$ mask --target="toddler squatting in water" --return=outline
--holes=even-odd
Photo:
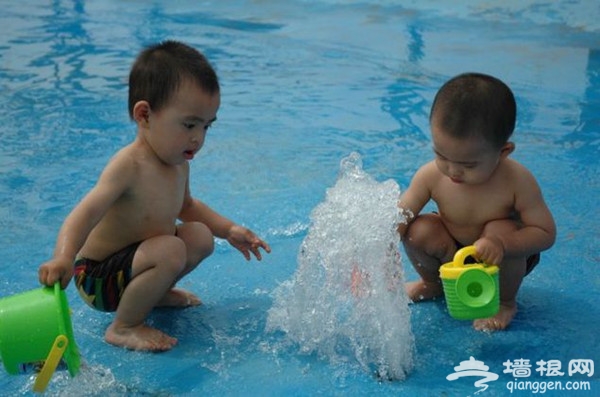
[[[405,285],[409,296],[413,301],[432,299],[444,294],[438,270],[441,265],[452,260],[456,251],[463,246],[475,245],[477,259],[500,266],[500,310],[494,317],[475,320],[473,326],[479,330],[499,330],[508,327],[517,311],[516,296],[523,279],[539,261],[539,253],[553,245],[556,234],[555,223],[534,177],[525,167],[508,156],[515,150],[515,144],[509,141],[515,127],[516,115],[516,103],[512,92],[506,84],[494,77],[477,73],[466,73],[455,77],[444,84],[435,96],[430,115],[430,126],[435,159],[422,166],[415,174],[409,186],[402,195],[399,204],[408,217],[408,224],[402,224],[398,229],[408,256],[421,279]],[[437,213],[419,214],[431,199],[437,204]]]
[[[110,160],[96,184],[66,218],[59,232],[53,258],[39,267],[39,279],[42,284],[51,285],[58,281],[65,288],[75,274],[75,283],[81,295],[90,306],[103,311],[116,311],[114,320],[105,333],[105,340],[111,344],[137,350],[162,351],[172,348],[178,340],[144,323],[152,308],[161,306],[185,307],[202,303],[196,295],[174,287],[177,282],[193,270],[213,252],[214,236],[225,239],[249,260],[252,253],[259,261],[261,257],[260,247],[269,253],[271,248],[251,231],[225,218],[191,195],[189,183],[189,163],[203,146],[207,130],[215,120],[220,103],[220,90],[216,73],[203,55],[185,44],[173,41],[167,41],[142,50],[132,67],[129,78],[129,114],[137,126],[137,134],[133,142],[122,149]]]

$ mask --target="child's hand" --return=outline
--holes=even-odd
[[[230,244],[241,252],[247,260],[251,260],[250,251],[260,261],[262,258],[259,248],[261,247],[268,253],[272,252],[269,245],[256,236],[253,232],[248,229],[238,225],[233,225],[229,230],[227,240]]]
[[[69,261],[62,261],[58,259],[53,259],[40,266],[38,273],[40,283],[47,286],[53,286],[56,282],[60,282],[62,288],[65,289],[68,285],[73,275],[73,264]]]
[[[483,237],[478,240],[473,244],[475,247],[477,259],[491,265],[499,265],[502,261],[504,257],[504,247],[501,240],[495,237]]]

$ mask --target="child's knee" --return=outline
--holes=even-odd
[[[424,214],[416,217],[409,225],[403,239],[403,245],[415,248],[425,248],[426,244],[431,240],[431,236],[435,235],[439,229],[440,225],[439,224],[440,220],[436,219],[437,215],[433,214]]]
[[[194,263],[196,264],[213,253],[214,249],[214,237],[211,231],[205,224],[198,222],[192,222],[186,225],[189,236],[185,241],[188,248],[188,257],[187,259],[188,263]]]
[[[186,261],[186,247],[184,242],[179,238],[175,236],[165,236],[162,242],[162,253],[161,258],[157,258],[157,266],[162,267],[166,271],[171,272],[175,275],[179,274],[185,267]]]
[[[209,228],[205,224],[199,223],[197,232],[199,237],[198,240],[198,250],[200,254],[206,257],[212,254],[214,250],[214,237],[212,233]]]
[[[434,257],[443,262],[451,260],[457,247],[454,239],[446,228],[437,214],[424,214],[417,217],[409,226],[403,240],[403,245],[407,251],[420,252],[429,256]]]

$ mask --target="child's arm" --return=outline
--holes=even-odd
[[[527,257],[550,248],[554,243],[556,236],[556,227],[553,217],[544,200],[539,185],[531,173],[523,167],[516,178],[515,193],[515,209],[518,214],[521,227],[514,232],[496,237],[497,243],[489,242],[485,237],[474,243],[479,255],[486,261],[491,248],[487,245],[500,244],[502,248],[501,257],[489,263],[501,263],[504,256],[515,257]]]
[[[189,186],[186,186],[186,191],[183,206],[178,219],[185,221],[198,221],[204,223],[212,232],[217,237],[225,239],[233,246],[241,252],[247,260],[251,259],[250,253],[254,254],[257,259],[261,261],[262,257],[259,248],[261,247],[268,253],[272,252],[269,245],[258,237],[250,230],[235,223],[219,214],[204,203],[192,197],[189,191]]]
[[[53,258],[40,266],[38,274],[40,283],[50,286],[59,281],[62,287],[66,288],[72,277],[73,271],[73,262],[76,255],[83,245],[91,231],[97,224],[114,201],[121,195],[128,185],[130,167],[124,167],[121,160],[116,160],[111,162],[103,172],[96,185],[80,202],[71,212],[64,221],[58,235]]]
[[[401,196],[398,205],[404,216],[406,216],[406,223],[400,223],[398,227],[398,231],[402,239],[409,225],[431,198],[430,184],[435,170],[435,164],[431,162],[421,167],[415,174],[409,186]]]

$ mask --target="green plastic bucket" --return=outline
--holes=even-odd
[[[6,371],[10,374],[25,373],[41,369],[40,374],[47,373],[48,369],[44,370],[44,364],[48,361],[52,361],[51,375],[61,360],[65,364],[71,376],[75,376],[79,372],[80,362],[80,355],[74,338],[70,316],[70,312],[66,295],[58,283],[53,287],[45,287],[18,294],[0,299],[0,354]]]
[[[447,306],[449,313],[453,318],[462,320],[493,317],[499,309],[499,296],[498,267],[494,265],[489,265],[482,263],[464,264],[466,258],[475,254],[475,247],[467,246],[456,252],[453,262],[446,263],[440,267],[440,274]]]

